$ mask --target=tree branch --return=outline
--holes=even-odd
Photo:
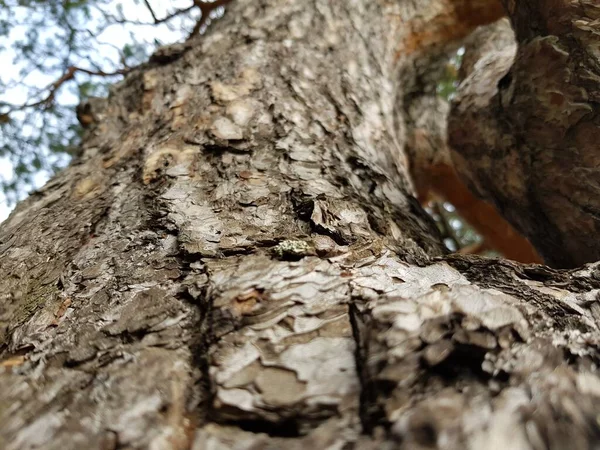
[[[73,79],[78,72],[93,76],[108,77],[119,75],[123,75],[129,72],[131,69],[120,69],[113,72],[107,72],[100,70],[92,70],[70,65],[59,78],[42,90],[42,92],[47,90],[48,94],[40,100],[20,105],[19,106],[3,103],[2,106],[8,106],[9,110],[2,113],[2,117],[8,117],[11,112],[42,106],[47,107],[53,102],[57,92],[67,82]]]
[[[529,241],[520,235],[499,213],[492,205],[476,197],[459,178],[452,166],[437,165],[429,168],[429,187],[452,204],[460,215],[482,236],[488,247],[494,248],[508,258],[521,262],[532,263],[542,263],[541,259]]]
[[[582,0],[575,2],[555,2],[548,0],[523,0],[507,4],[518,43],[515,47],[512,30],[507,21],[483,30],[472,41],[467,51],[475,53],[474,60],[480,61],[463,71],[466,78],[461,84],[449,119],[449,137],[454,159],[461,176],[484,198],[495,203],[509,221],[532,241],[547,263],[556,267],[569,268],[600,259],[600,240],[589,238],[600,234],[600,161],[598,150],[600,135],[600,90],[598,86],[600,71],[595,57],[600,13],[595,0]],[[503,33],[510,36],[514,44],[507,46],[499,37]]]
[[[192,4],[191,6],[178,10],[162,18],[158,18],[153,15],[153,22],[145,22],[134,20],[119,18],[101,9],[98,9],[103,16],[108,21],[112,23],[125,24],[130,24],[144,26],[152,26],[167,22],[176,17],[191,11],[196,5]]]
[[[213,2],[206,2],[199,0],[194,0],[194,6],[199,8],[201,12],[201,16],[195,25],[189,37],[195,36],[199,34],[202,28],[206,23],[209,18],[209,13],[218,7],[225,6],[233,0],[216,0]]]
[[[153,9],[148,0],[143,0],[146,7],[150,13],[153,19],[155,24],[158,22],[157,16],[156,15]]]
[[[461,217],[482,236],[489,246],[511,259],[522,262],[542,262],[540,257],[529,242],[524,238],[505,220],[494,206],[476,197],[458,176],[453,166],[447,141],[447,124],[449,108],[447,101],[435,94],[435,85],[446,61],[442,58],[437,64],[427,60],[417,60],[415,67],[426,67],[426,73],[418,77],[414,91],[409,92],[404,99],[404,105],[407,128],[407,153],[411,163],[411,172],[421,204],[426,203],[432,193],[444,199],[453,205]]]
[[[431,9],[431,13],[425,14],[406,24],[410,30],[406,37],[400,44],[398,51],[398,56],[412,53],[416,51],[425,51],[433,46],[446,44],[466,37],[478,26],[489,24],[503,17],[506,13],[500,0],[441,0],[442,6]]]

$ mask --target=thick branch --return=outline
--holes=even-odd
[[[508,223],[502,217],[492,205],[474,196],[457,175],[452,166],[446,165],[438,165],[429,168],[428,178],[432,189],[441,195],[456,208],[457,212],[483,237],[488,248],[493,248],[508,258],[516,261],[528,263],[540,263],[541,259],[531,244]]]
[[[427,201],[430,191],[445,199],[456,207],[458,214],[466,220],[482,237],[490,247],[498,251],[508,258],[522,262],[541,262],[541,258],[528,240],[522,237],[501,215],[493,205],[476,197],[457,175],[453,167],[447,142],[447,129],[448,105],[446,101],[435,94],[435,76],[430,78],[431,73],[427,73],[424,81],[425,87],[419,87],[426,92],[415,95],[410,95],[405,100],[407,132],[407,150],[411,165],[411,173],[415,182],[417,193],[421,202]],[[426,66],[430,72],[436,70],[436,63]],[[466,59],[471,56],[466,54]]]
[[[506,40],[497,38],[511,33],[507,23],[500,23],[492,29],[479,32],[475,48],[482,42],[493,49],[480,54],[470,73],[461,85],[450,120],[450,139],[458,171],[480,195],[494,202],[506,217],[530,239],[548,263],[560,267],[571,267],[600,259],[600,241],[594,238],[600,231],[600,154],[597,149],[600,136],[600,67],[596,61],[600,11],[597,2],[586,0],[566,3],[540,0],[522,1],[509,3],[509,11],[519,39],[518,48],[513,64],[514,47],[501,44]]]
[[[505,15],[505,11],[500,0],[440,0],[433,8],[424,8],[423,14],[418,16],[412,21],[407,24],[411,29],[402,43],[403,55],[409,54],[416,51],[422,51],[432,46],[441,45],[464,38],[478,26],[492,23]]]

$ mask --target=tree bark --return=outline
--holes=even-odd
[[[406,131],[402,90],[411,83],[414,34],[424,18],[448,2],[239,0],[205,37],[194,37],[168,64],[155,59],[116,86],[85,140],[81,158],[18,207],[0,230],[0,447],[8,449],[148,448],[155,449],[445,448],[588,449],[599,439],[600,381],[597,376],[599,270],[595,265],[572,271],[461,256],[445,257],[434,225],[415,200],[404,151]],[[437,42],[429,35],[425,52]]]
[[[486,51],[476,51],[478,63],[473,65],[462,85],[451,115],[450,128],[450,142],[458,171],[480,195],[494,202],[513,225],[531,240],[547,263],[556,267],[569,268],[600,259],[600,245],[594,237],[600,232],[600,182],[598,140],[600,133],[600,72],[598,49],[600,7],[595,0],[561,1],[533,0],[506,0],[506,4],[519,47],[505,44],[512,33],[506,22],[489,31]],[[483,30],[475,47],[479,47],[486,34]]]

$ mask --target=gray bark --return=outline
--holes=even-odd
[[[239,0],[209,34],[177,48],[178,58],[154,59],[115,88],[85,140],[81,158],[18,207],[0,231],[0,447],[8,449],[144,448],[159,449],[442,448],[587,449],[597,444],[600,388],[597,365],[600,275],[594,265],[570,272],[475,258],[445,257],[434,226],[415,201],[405,159],[404,86],[411,84],[413,32],[435,5],[424,2]]]

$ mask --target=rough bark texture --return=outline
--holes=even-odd
[[[595,0],[558,1],[538,0],[511,0],[505,2],[517,37],[518,49],[506,43],[510,32],[507,22],[490,31],[489,51],[476,51],[480,57],[462,84],[450,121],[450,138],[458,170],[480,195],[495,202],[502,213],[531,240],[548,264],[559,267],[571,267],[600,259],[600,241],[594,238],[600,231],[600,182],[598,142],[600,135],[600,54],[598,48],[600,28],[600,4]]]
[[[460,256],[444,259],[435,227],[413,197],[404,152],[403,86],[410,78],[412,21],[420,21],[437,3],[417,1],[238,0],[212,31],[134,73],[114,89],[85,142],[81,159],[18,207],[0,231],[0,447],[7,449],[149,448],[154,449],[447,448],[586,449],[599,440],[600,382],[597,376],[600,277],[596,266],[570,272]]]

